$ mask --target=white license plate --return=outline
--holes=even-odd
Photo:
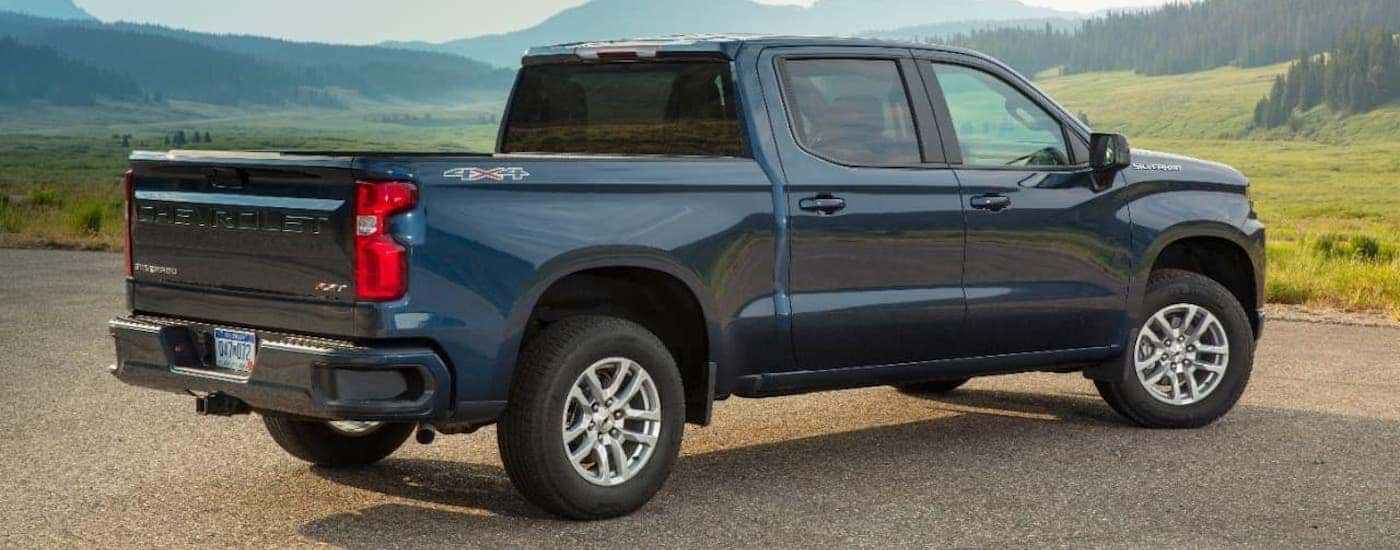
[[[255,365],[257,348],[256,335],[248,332],[219,329],[214,329],[216,368],[246,373],[252,371]]]

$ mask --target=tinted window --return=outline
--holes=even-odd
[[[968,165],[1023,166],[1069,165],[1064,135],[1059,121],[1013,87],[988,73],[957,65],[934,64],[934,70],[947,103],[962,153],[964,163]]]
[[[728,62],[647,62],[639,63],[568,64],[531,66],[522,69],[507,123],[502,152],[731,156],[747,156]]]
[[[892,165],[918,163],[922,160],[910,102],[897,62],[889,60],[850,60],[806,59],[785,61],[788,100],[798,139],[808,150],[827,159],[849,165]]]

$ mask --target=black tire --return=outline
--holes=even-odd
[[[1229,412],[1239,400],[1248,383],[1252,368],[1255,340],[1252,327],[1241,304],[1227,289],[1213,280],[1196,273],[1177,270],[1161,270],[1151,274],[1143,306],[1144,317],[1175,304],[1190,304],[1202,307],[1215,315],[1229,340],[1226,370],[1215,390],[1199,401],[1186,405],[1175,405],[1156,400],[1139,380],[1134,363],[1134,355],[1141,326],[1132,330],[1126,345],[1121,370],[1110,380],[1094,381],[1099,393],[1115,411],[1143,427],[1158,429],[1188,429],[1206,426]]]
[[[959,379],[955,380],[939,380],[896,386],[900,392],[913,395],[928,394],[944,394],[949,393],[959,388],[967,383],[970,379]]]
[[[387,457],[401,447],[415,429],[415,424],[393,423],[382,424],[372,431],[361,435],[349,435],[333,429],[324,421],[310,421],[275,415],[265,415],[264,420],[265,426],[275,442],[292,456],[315,465],[330,468],[362,466],[375,463]]]
[[[552,324],[527,343],[518,362],[507,408],[498,425],[498,444],[505,468],[515,487],[531,502],[553,514],[574,520],[593,520],[624,516],[642,507],[661,489],[678,455],[684,428],[684,394],[680,375],[671,353],[655,335],[636,323],[612,317],[590,316],[568,318]],[[654,382],[660,403],[661,430],[651,457],[631,479],[614,486],[595,485],[581,477],[568,457],[560,432],[570,390],[581,374],[598,361],[615,357],[628,358],[640,364]]]

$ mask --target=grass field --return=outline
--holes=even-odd
[[[1270,231],[1270,301],[1355,310],[1383,311],[1400,319],[1400,104],[1361,115],[1341,118],[1321,108],[1302,115],[1298,127],[1262,132],[1249,129],[1251,109],[1286,64],[1252,69],[1224,68],[1186,75],[1146,77],[1125,72],[1097,73],[1043,79],[1039,85],[1073,112],[1086,114],[1096,130],[1126,132],[1134,146],[1183,154],[1230,164],[1251,177],[1253,198]],[[30,112],[0,111],[0,213],[0,244],[31,244],[115,249],[121,246],[120,176],[130,149],[166,149],[162,137],[181,130],[211,132],[215,141],[184,148],[251,149],[308,149],[489,150],[494,141],[499,100],[455,108],[371,105],[351,110],[248,110],[188,104],[162,106],[108,105],[100,109],[46,109]],[[132,134],[130,147],[121,146],[121,134]]]

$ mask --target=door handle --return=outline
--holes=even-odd
[[[846,208],[846,201],[841,198],[833,197],[829,195],[818,195],[820,196],[802,199],[799,203],[800,208],[806,211],[817,212],[826,215],[830,215]]]
[[[989,194],[972,197],[970,204],[973,208],[995,212],[1003,210],[1011,206],[1012,201],[1010,197],[998,194]]]

